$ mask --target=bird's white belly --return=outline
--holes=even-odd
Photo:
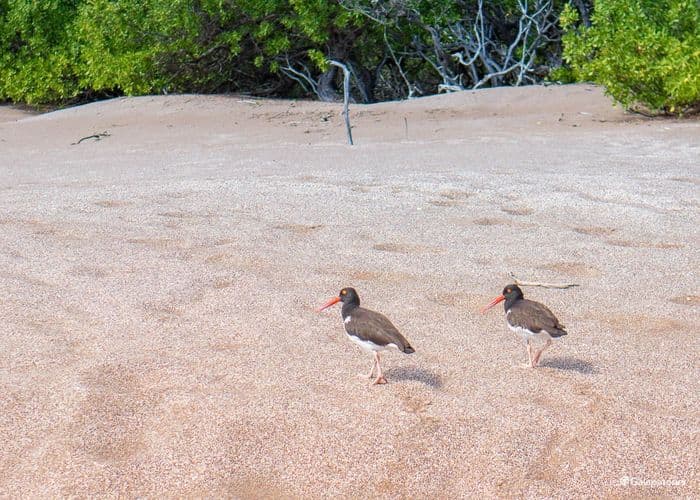
[[[390,347],[398,347],[392,343],[385,346],[379,345],[372,342],[368,340],[363,340],[356,336],[347,333],[348,338],[354,343],[358,345],[365,350],[369,352],[378,351],[384,350]]]

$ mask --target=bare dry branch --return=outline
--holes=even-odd
[[[513,1],[514,11],[506,10],[496,2],[481,0],[466,2],[456,2],[458,10],[442,13],[427,9],[410,0],[389,0],[382,2],[367,0],[339,0],[343,7],[363,15],[382,26],[387,51],[396,68],[396,75],[405,82],[409,97],[418,86],[409,64],[417,58],[428,65],[440,80],[434,83],[440,92],[509,84],[519,85],[541,81],[550,66],[542,62],[543,57],[554,63],[553,57],[558,58],[555,46],[559,44],[561,37],[554,0],[517,0]],[[417,28],[409,32],[401,31],[406,22]],[[409,46],[401,36],[407,33],[412,34]],[[591,0],[580,0],[576,3],[588,4]]]
[[[353,145],[352,133],[349,116],[350,83],[350,78],[351,74],[347,65],[335,60],[330,60],[328,64],[341,68],[344,73],[344,108],[343,115],[344,113],[347,135],[349,144]]]
[[[312,92],[320,97],[318,90],[318,85],[315,79],[311,76],[311,72],[304,64],[300,63],[301,69],[298,69],[293,66],[288,57],[286,57],[286,66],[280,66],[280,70],[288,77],[301,85],[305,92]]]

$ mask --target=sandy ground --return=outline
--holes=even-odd
[[[356,147],[346,146],[339,105],[215,96],[175,96],[117,99],[36,116],[0,107],[0,495],[10,497],[105,496],[364,497],[698,497],[700,360],[699,234],[700,122],[640,119],[613,107],[597,87],[571,86],[487,90],[351,108]],[[546,353],[540,369],[524,370],[525,347],[505,325],[501,306],[482,316],[477,311],[509,281],[509,271],[522,279],[579,283],[569,290],[526,288],[526,296],[547,303],[571,332]],[[320,314],[315,309],[344,286],[356,286],[365,306],[387,314],[416,348],[416,355],[388,354],[383,358],[389,385],[373,386],[355,376],[370,369],[370,358],[345,338],[338,306]],[[73,145],[79,138],[104,131],[111,135]]]

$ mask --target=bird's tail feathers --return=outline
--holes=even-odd
[[[551,337],[556,338],[561,337],[567,335],[567,333],[565,330],[561,329],[554,329],[553,331],[547,332],[549,333]]]

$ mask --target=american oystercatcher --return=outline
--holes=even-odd
[[[393,347],[406,354],[411,354],[415,352],[409,343],[390,321],[387,317],[379,313],[360,307],[360,299],[355,289],[348,287],[341,290],[338,296],[331,299],[320,308],[319,312],[339,302],[343,303],[341,312],[346,332],[350,340],[362,347],[365,351],[373,353],[374,361],[368,377],[372,379],[376,367],[378,375],[373,384],[383,384],[387,382],[381,371],[379,352]]]
[[[529,361],[525,366],[533,368],[537,366],[544,350],[551,345],[552,339],[567,335],[565,328],[548,308],[540,303],[524,299],[523,292],[517,285],[511,284],[504,288],[502,294],[496,297],[481,310],[482,314],[500,302],[505,301],[504,307],[509,328],[517,333],[521,334],[526,342]],[[533,355],[530,342],[535,339],[545,340],[544,346]]]

